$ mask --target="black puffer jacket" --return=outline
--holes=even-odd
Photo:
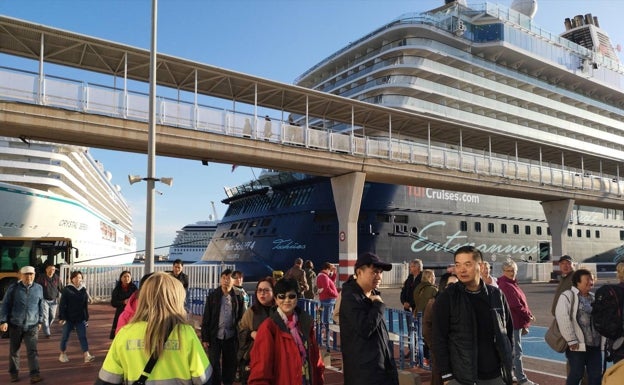
[[[499,289],[485,284],[481,281],[481,292],[477,294],[469,294],[461,282],[451,285],[437,297],[434,304],[435,322],[433,326],[433,348],[440,372],[443,376],[451,374],[460,384],[471,385],[477,383],[479,366],[478,357],[489,362],[485,365],[481,361],[481,368],[499,370],[491,363],[497,363],[500,368],[500,374],[506,384],[511,385],[513,324],[508,306],[502,293]],[[484,301],[483,306],[490,308],[489,320],[482,318],[477,323],[477,317],[487,317],[482,312],[476,313],[473,303],[477,295]],[[492,344],[489,353],[479,352],[478,346],[488,345],[490,338]],[[482,327],[479,334],[478,323]],[[490,331],[484,330],[489,325]]]
[[[74,323],[89,320],[88,305],[89,297],[86,289],[84,286],[76,287],[72,284],[68,284],[63,290],[59,306],[59,319]]]
[[[343,286],[341,294],[341,302],[339,311],[340,319],[340,336],[342,343],[343,368],[345,385],[398,385],[398,373],[388,336],[387,326],[384,319],[385,304],[381,302],[369,300],[355,280],[349,280]]]

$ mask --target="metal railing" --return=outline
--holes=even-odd
[[[624,186],[617,175],[589,175],[582,170],[553,164],[464,148],[450,148],[441,143],[437,145],[419,140],[409,140],[384,137],[370,137],[353,134],[361,127],[353,127],[352,132],[334,132],[311,126],[293,125],[278,119],[267,120],[252,114],[160,97],[157,97],[157,123],[175,127],[241,137],[315,149],[427,166],[441,169],[461,171],[481,175],[499,177],[557,187],[595,191],[620,197]],[[0,67],[0,99],[11,100],[139,121],[147,121],[149,98],[147,94],[97,85],[74,80],[47,76],[40,83],[38,74],[4,67]]]
[[[111,295],[122,271],[130,271],[134,283],[138,285],[140,279],[143,275],[144,270],[144,266],[139,264],[135,265],[121,265],[117,266],[77,264],[78,265],[62,265],[60,269],[61,282],[65,285],[69,283],[69,276],[72,271],[79,270],[83,276],[83,284],[86,288],[93,302],[106,302],[110,301]],[[191,264],[184,266],[184,271],[187,275],[189,279],[189,290],[187,303],[192,304],[191,300],[199,300],[197,290],[204,290],[206,294],[210,290],[220,286],[220,272],[225,268],[233,269],[235,265],[215,265]],[[154,264],[154,271],[171,271],[171,264]],[[200,310],[203,311],[203,303]],[[189,309],[194,310],[197,306]]]

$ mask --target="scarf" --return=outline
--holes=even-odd
[[[306,349],[302,340],[302,337],[297,327],[298,321],[297,313],[293,313],[290,321],[282,310],[278,308],[277,310],[280,316],[289,330],[294,339],[299,351],[301,357],[303,362],[305,363],[307,358],[307,354]]]

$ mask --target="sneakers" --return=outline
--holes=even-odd
[[[95,357],[96,356],[91,355],[89,352],[85,352],[84,355],[84,362],[86,363],[94,361]]]
[[[19,377],[18,373],[11,373],[10,376],[10,381],[13,382],[17,382],[19,381]]]
[[[43,380],[39,374],[34,374],[36,375],[31,375],[30,379],[30,383],[33,384],[41,382]]]
[[[540,385],[532,381],[527,379],[526,381],[519,383],[519,385]]]
[[[65,363],[69,362],[69,359],[65,352],[61,352],[59,356],[59,361],[63,363]]]

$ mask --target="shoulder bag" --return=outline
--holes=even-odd
[[[565,352],[568,347],[567,341],[565,339],[561,334],[556,317],[555,317],[546,332],[544,338],[547,344],[555,351],[561,353]],[[572,291],[572,298],[570,310],[570,320],[573,321],[573,313],[575,300],[575,296]]]

